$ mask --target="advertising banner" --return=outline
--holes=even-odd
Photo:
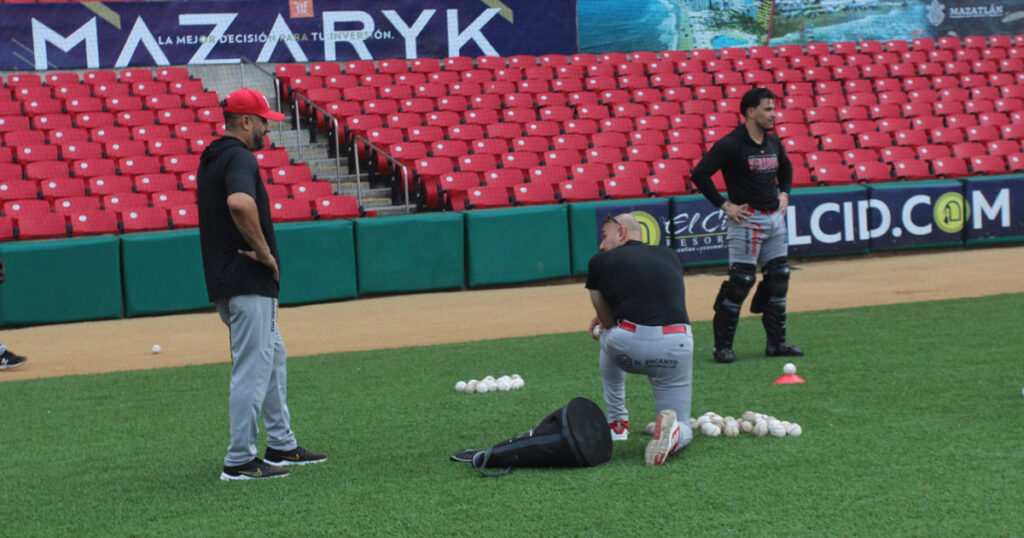
[[[713,207],[702,194],[672,198],[672,226],[671,233],[673,247],[684,266],[693,266],[717,264],[728,263],[728,252],[726,244],[727,218],[722,211]]]
[[[871,250],[879,250],[956,245],[963,245],[964,229],[969,217],[970,208],[965,204],[963,182],[955,180],[942,181],[925,181],[889,184],[869,187],[867,234],[871,242]]]
[[[859,185],[829,188],[809,188],[795,189],[791,194],[790,204],[786,217],[790,255],[794,257],[858,253],[866,253],[869,248],[867,209],[867,190]]]
[[[592,53],[649,50],[682,50],[769,45],[793,44],[903,40],[957,36],[1015,35],[1020,33],[1024,16],[1024,0],[1006,0],[999,2],[984,0],[835,0],[578,0],[579,51]]]
[[[239,63],[242,57],[257,62],[304,62],[399,58],[566,53],[577,52],[575,0],[535,2],[528,0],[217,0],[198,2],[79,2],[55,4],[5,4],[0,7],[0,70],[29,70],[126,67],[136,65],[202,65]]]
[[[966,244],[970,245],[975,244],[1016,241],[1024,240],[1024,176],[1004,176],[989,178],[973,178],[965,181],[965,205],[968,215],[966,221]]]

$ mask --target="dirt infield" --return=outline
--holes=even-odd
[[[563,284],[483,290],[429,293],[362,299],[326,304],[282,308],[280,316],[281,329],[291,356],[545,334],[585,330],[593,312],[581,281]],[[816,259],[797,262],[788,301],[792,312],[1024,292],[1024,280],[1016,276],[1016,269],[1024,259],[1024,245],[927,253],[905,253],[849,259]],[[228,332],[212,309],[205,312],[156,317],[52,325],[0,331],[0,340],[30,360],[17,370],[0,372],[0,381],[68,375],[157,368],[229,361]],[[711,319],[711,306],[722,276],[706,273],[686,276],[687,306],[694,321]],[[154,344],[162,345],[163,353],[150,353]]]

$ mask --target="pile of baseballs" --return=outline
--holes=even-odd
[[[468,381],[458,381],[455,385],[455,391],[468,394],[494,392],[499,391],[504,392],[521,389],[525,385],[524,381],[519,374],[512,374],[499,377],[487,376],[480,380],[472,379]]]
[[[709,437],[737,437],[741,434],[748,434],[758,437],[764,437],[768,435],[775,437],[799,436],[803,433],[800,425],[794,422],[779,420],[772,416],[752,411],[745,411],[739,420],[731,416],[723,417],[713,411],[709,411],[697,419],[689,418],[689,425],[693,431],[698,431]]]

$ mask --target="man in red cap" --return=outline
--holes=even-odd
[[[288,475],[287,465],[302,465],[325,461],[327,456],[308,451],[298,445],[290,426],[290,415],[286,401],[287,354],[278,326],[279,258],[266,188],[260,176],[254,152],[264,147],[264,138],[270,131],[268,120],[281,121],[285,115],[272,111],[263,94],[251,89],[241,89],[228,96],[223,107],[227,132],[203,151],[197,176],[197,195],[202,255],[209,298],[214,302],[222,320],[229,328],[232,362],[229,407],[231,440],[220,478],[224,480],[244,480]],[[267,448],[264,459],[257,458],[258,418],[262,414],[267,433]]]

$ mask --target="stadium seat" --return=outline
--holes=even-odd
[[[70,226],[72,236],[80,236],[102,234],[116,234],[119,232],[117,216],[114,212],[103,211],[98,209],[85,209],[73,211],[68,214],[68,219]]]
[[[640,177],[616,177],[605,180],[601,183],[602,187],[599,191],[603,197],[614,199],[635,198],[640,198],[645,196],[646,194]]]
[[[152,192],[151,197],[152,207],[161,207],[167,209],[175,207],[191,205],[196,203],[196,195],[194,191],[180,190],[172,190],[168,191]]]
[[[53,213],[33,213],[29,214],[14,214],[15,227],[18,231],[17,235],[19,239],[34,239],[58,237],[66,237],[68,234],[68,228],[65,215]],[[8,212],[7,217],[13,216]]]
[[[133,188],[133,183],[131,178],[127,176],[108,175],[110,176],[98,176],[89,178],[88,183],[88,193],[92,196],[101,196],[118,193],[131,193]]]
[[[311,205],[309,200],[302,200],[283,198],[279,198],[271,201],[270,205],[272,221],[277,222],[283,222],[312,220]]]
[[[578,179],[558,183],[556,189],[556,199],[563,202],[576,202],[600,200],[602,197],[599,188],[599,182],[595,181],[589,181]]]
[[[683,177],[670,174],[665,176],[655,175],[645,178],[645,192],[651,196],[662,197],[673,196],[687,194],[691,191],[689,184]]]
[[[496,186],[482,186],[468,189],[464,201],[464,209],[480,209],[502,207],[506,207],[512,204],[507,187],[502,185]],[[462,207],[457,207],[454,209],[462,209]]]
[[[139,231],[168,229],[170,224],[167,212],[164,208],[142,207],[122,209],[120,213],[121,227],[123,232],[134,232]]]
[[[893,181],[892,166],[888,163],[873,161],[854,163],[853,166],[854,178],[857,182],[864,183],[871,183]]]
[[[539,205],[555,203],[554,191],[550,183],[520,183],[510,187],[511,198],[513,205]]]
[[[314,201],[314,211],[319,219],[343,219],[360,217],[362,213],[358,205],[357,199],[351,196],[335,195],[333,196],[319,198]]]
[[[971,172],[975,174],[981,174],[985,175],[1000,174],[1007,172],[1007,164],[1000,155],[980,155],[969,158],[970,168]]]
[[[969,174],[966,161],[963,159],[955,157],[940,157],[932,160],[931,163],[935,173],[938,177],[947,178],[963,177]]]
[[[178,177],[172,174],[158,173],[149,173],[133,176],[134,190],[139,193],[153,193],[163,191],[178,190]]]
[[[168,212],[171,223],[171,227],[175,229],[198,227],[199,223],[198,212],[198,207],[194,204],[187,205],[168,208]]]

